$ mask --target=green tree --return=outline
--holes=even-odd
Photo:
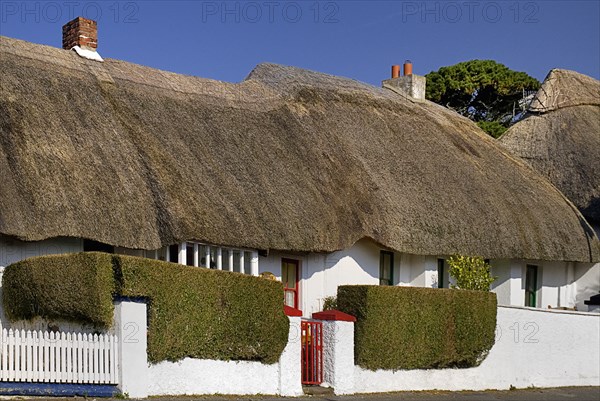
[[[523,94],[539,89],[540,82],[524,72],[513,71],[504,65],[491,60],[473,60],[442,68],[426,75],[427,79],[426,95],[427,99],[452,109],[478,123],[480,127],[494,137],[500,136],[520,112],[519,102],[523,99]]]
[[[455,255],[448,259],[449,269],[449,274],[455,280],[455,284],[451,285],[451,288],[458,289],[462,289],[482,291],[490,291],[490,285],[498,278],[492,276],[490,270],[490,266],[482,257],[474,257]]]
[[[476,123],[480,128],[490,135],[495,138],[499,138],[508,128],[500,122],[496,121],[480,121]]]

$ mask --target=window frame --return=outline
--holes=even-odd
[[[300,272],[300,261],[296,259],[286,258],[281,258],[281,280],[283,284],[284,290],[284,305],[286,305],[285,300],[286,293],[289,291],[294,294],[294,308],[298,309],[299,301]],[[284,270],[283,268],[285,264],[291,264],[295,265],[296,273],[295,288],[291,288],[287,287],[287,280],[284,280]]]
[[[438,258],[437,261],[437,267],[438,283],[437,288],[447,288],[444,286],[445,272],[445,267],[446,263],[444,258]]]
[[[380,252],[379,275],[379,285],[392,286],[394,285],[394,252],[390,251],[382,250]],[[383,278],[384,274],[383,273],[385,256],[389,256],[390,260],[389,273],[389,279]],[[390,282],[388,284],[381,282],[385,280]]]
[[[524,306],[529,307],[537,307],[539,285],[539,266],[530,264],[526,264],[525,273],[525,299]],[[530,271],[532,271],[533,276],[533,283],[530,283]]]

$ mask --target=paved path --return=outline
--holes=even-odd
[[[569,388],[543,389],[533,389],[506,391],[462,392],[410,392],[349,396],[339,397],[327,394],[294,398],[249,396],[244,397],[236,396],[220,396],[152,397],[148,401],[282,401],[286,400],[295,401],[401,401],[445,401],[449,400],[456,401],[502,401],[506,400],[525,401],[600,401],[600,387],[573,387]],[[51,401],[89,401],[92,399],[74,398],[50,398]],[[44,398],[30,398],[36,401]],[[121,400],[110,400],[114,401],[123,401]],[[106,399],[97,399],[101,401]]]
[[[449,400],[458,401],[501,401],[505,400],[524,401],[600,401],[600,387],[588,387],[582,388],[535,389],[504,391],[464,392],[432,392],[394,393],[373,395],[353,396],[349,397],[321,398],[321,400],[360,401],[390,401],[394,400],[419,401],[445,401]]]

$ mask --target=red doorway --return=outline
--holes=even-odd
[[[299,261],[297,260],[284,258],[282,261],[282,280],[284,287],[284,304],[291,307],[298,309],[299,299],[298,293],[299,285]]]

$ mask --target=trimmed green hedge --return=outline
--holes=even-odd
[[[110,326],[113,318],[113,295],[116,289],[113,275],[112,255],[97,253],[80,253],[67,256],[43,256],[26,259],[8,266],[5,270],[2,278],[3,302],[5,313],[10,320],[28,320],[38,316],[50,320],[57,319],[90,324],[102,329]]]
[[[283,288],[281,283],[247,275],[185,266],[171,263],[132,257],[115,256],[116,270],[122,273],[121,295],[132,297],[142,296],[150,298],[148,341],[148,352],[150,361],[176,360],[187,357],[214,359],[259,360],[270,364],[277,361],[287,343],[289,322],[283,311]]]
[[[481,362],[495,342],[495,334],[497,302],[495,293],[476,291],[421,288],[415,287],[355,286],[339,286],[337,300],[339,310],[357,317],[355,329],[355,363],[362,367],[370,370],[383,369],[394,370],[405,369],[420,369],[476,366]]]
[[[279,282],[241,274],[190,267],[166,262],[128,256],[92,253],[48,256],[21,261],[6,268],[3,280],[5,310],[10,319],[29,319],[35,316],[51,319],[63,319],[105,328],[111,325],[113,314],[112,296],[145,297],[149,302],[148,355],[150,361],[177,360],[186,357],[229,360],[256,360],[268,363],[276,363],[287,342],[289,324],[282,307],[283,287]]]

